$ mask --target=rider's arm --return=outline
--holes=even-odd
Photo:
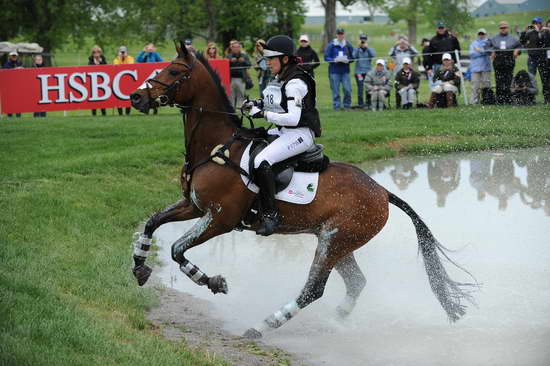
[[[308,91],[306,83],[299,79],[291,79],[286,85],[285,90],[287,97],[287,107],[288,113],[265,112],[265,117],[268,122],[273,123],[279,126],[297,126],[301,117],[302,105],[302,101]]]

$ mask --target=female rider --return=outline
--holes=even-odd
[[[265,236],[271,235],[276,229],[278,225],[278,213],[275,202],[275,178],[272,169],[272,165],[304,152],[308,150],[314,143],[314,138],[321,136],[321,130],[319,116],[316,106],[316,97],[315,82],[311,75],[300,67],[299,60],[294,56],[295,50],[294,42],[287,36],[280,35],[270,38],[264,46],[264,56],[274,78],[263,91],[263,100],[245,102],[245,107],[251,108],[250,113],[251,118],[263,118],[277,126],[267,132],[271,135],[279,136],[255,157],[254,164],[256,171],[256,179],[260,189],[260,199],[262,215],[262,222],[256,233]]]

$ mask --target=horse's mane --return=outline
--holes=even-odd
[[[197,52],[195,55],[197,59],[206,69],[210,75],[213,80],[215,85],[222,100],[222,107],[224,112],[235,113],[234,109],[230,102],[220,78],[216,71],[212,69],[208,61],[201,52]],[[231,121],[238,127],[242,127],[242,122],[240,118],[233,114],[227,115]]]

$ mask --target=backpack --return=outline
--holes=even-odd
[[[492,89],[490,88],[482,88],[481,91],[481,104],[484,105],[494,105],[495,103],[495,95]]]

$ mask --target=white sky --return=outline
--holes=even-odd
[[[364,5],[360,3],[350,6],[345,11],[338,1],[337,6],[337,16],[356,15],[369,15],[368,11]],[[306,16],[324,16],[324,10],[321,4],[321,0],[304,0],[305,6],[307,10]],[[472,10],[476,8],[486,0],[470,0]]]

